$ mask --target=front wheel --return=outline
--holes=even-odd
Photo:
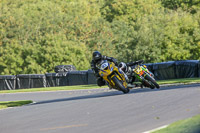
[[[114,76],[112,79],[116,86],[124,93],[128,93],[130,90],[129,89],[124,87],[122,83],[118,78]]]
[[[156,88],[160,88],[160,87],[154,79],[148,75],[147,74],[145,78],[153,84]]]
[[[142,82],[143,85],[152,89],[156,88],[155,87],[153,84],[149,83],[150,82],[144,79]]]

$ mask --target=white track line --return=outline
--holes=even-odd
[[[162,129],[167,127],[169,125],[165,125],[163,126],[162,126],[152,130],[144,132],[142,133],[149,133]]]

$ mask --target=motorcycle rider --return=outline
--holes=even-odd
[[[132,70],[135,66],[136,65],[144,62],[144,60],[138,60],[138,61],[126,63],[122,62],[119,63],[119,66],[118,66],[121,71],[124,72],[125,78],[126,76],[127,83],[128,83],[132,84],[135,80],[135,78],[136,77],[132,76]]]
[[[99,70],[97,66],[102,60],[107,60],[114,63],[117,67],[118,65],[117,60],[115,58],[102,55],[99,51],[95,51],[94,50],[92,59],[91,63],[91,67],[94,72],[97,79],[97,84],[98,86],[102,86],[106,84],[105,80],[103,80],[103,79],[99,74]]]

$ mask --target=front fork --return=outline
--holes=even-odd
[[[150,76],[154,78],[154,74],[147,69],[146,65],[143,65],[143,70],[149,74],[149,76]]]
[[[123,70],[119,69],[118,69],[124,76],[127,83],[128,83],[129,79],[128,77]]]
[[[143,83],[145,79],[146,81],[147,77],[146,79],[147,74],[149,76],[151,76],[147,71],[143,71],[145,72],[140,76],[141,75],[136,75],[137,79],[139,79],[139,81]],[[148,82],[148,81],[147,80],[147,82]]]

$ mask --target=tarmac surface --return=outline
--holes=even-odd
[[[133,89],[127,94],[123,94],[122,92],[115,90],[110,90],[107,88],[88,90],[65,91],[45,92],[20,93],[4,94],[0,94],[0,101],[30,100],[32,100],[36,103],[28,105],[0,110],[0,132],[3,133],[142,133],[171,123],[183,119],[191,117],[200,113],[200,84],[190,84],[192,85],[163,86],[159,89],[152,90],[148,88],[141,88]]]

